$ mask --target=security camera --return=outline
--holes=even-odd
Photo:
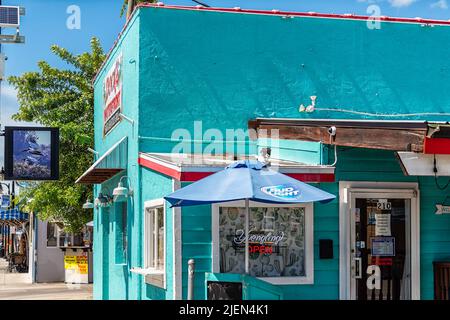
[[[329,135],[334,137],[336,134],[336,128],[337,127],[333,126],[329,128],[328,127],[328,131]]]

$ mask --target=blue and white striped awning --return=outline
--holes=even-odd
[[[0,223],[7,221],[27,221],[29,217],[27,213],[22,212],[17,208],[13,208],[15,209],[4,210],[0,210]]]

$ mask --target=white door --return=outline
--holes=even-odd
[[[416,299],[420,297],[419,285],[418,232],[411,232],[418,229],[418,194],[416,190],[374,189],[345,188],[347,202],[344,215],[341,219],[341,238],[345,243],[341,251],[341,267],[341,282],[341,298],[356,300],[403,300]],[[342,285],[347,286],[343,291]]]

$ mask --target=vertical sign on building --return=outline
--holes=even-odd
[[[120,114],[122,110],[122,64],[123,58],[121,53],[113,64],[111,68],[108,72],[104,80],[103,87],[103,94],[104,106],[103,115],[104,121],[103,132],[104,136],[106,135],[121,121]]]

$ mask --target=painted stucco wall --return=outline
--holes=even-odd
[[[95,149],[102,155],[117,142],[127,135],[128,157],[125,170],[122,175],[127,175],[132,189],[136,190],[135,194],[128,202],[128,246],[127,259],[122,263],[118,263],[120,259],[116,259],[117,247],[115,242],[119,231],[116,221],[118,217],[116,204],[109,208],[94,209],[94,290],[94,299],[140,299],[140,289],[143,284],[142,277],[129,272],[130,268],[141,264],[141,235],[140,196],[138,185],[140,179],[137,161],[138,153],[137,124],[139,120],[138,106],[139,90],[139,66],[140,62],[139,47],[139,32],[140,24],[139,13],[132,19],[113,50],[107,62],[99,74],[94,84],[95,92],[94,98],[95,140]],[[135,126],[123,120],[107,135],[103,137],[103,83],[105,76],[120,53],[123,55],[123,91],[122,112],[127,116],[135,121]],[[111,195],[113,189],[117,186],[120,175],[103,184],[94,186],[95,198],[101,190]]]
[[[165,247],[166,253],[165,259],[166,265],[166,290],[149,284],[144,283],[141,288],[142,292],[142,299],[172,300],[174,295],[173,288],[173,227],[173,209],[170,208],[170,204],[167,203],[165,212],[166,234],[166,243]],[[160,199],[172,192],[173,187],[171,178],[165,176],[145,168],[141,168],[142,210],[138,214],[143,217],[144,211],[144,202],[149,200]],[[142,228],[141,235],[141,242],[144,238],[144,231]],[[142,250],[140,254],[144,254]]]
[[[307,105],[312,94],[317,96],[317,107],[390,114],[407,113],[441,112],[450,111],[449,53],[450,28],[441,26],[428,28],[415,24],[383,23],[380,30],[368,30],[365,22],[314,18],[283,19],[277,16],[249,15],[226,13],[142,8],[136,13],[95,83],[95,114],[96,150],[102,154],[124,135],[128,136],[128,165],[126,174],[131,178],[131,185],[140,187],[129,204],[129,259],[125,265],[114,265],[115,236],[113,208],[95,210],[95,251],[94,295],[96,299],[164,299],[173,297],[172,272],[167,273],[167,291],[144,284],[142,276],[127,272],[131,267],[142,266],[142,218],[144,201],[161,197],[171,191],[169,180],[137,165],[138,152],[170,152],[177,143],[169,141],[174,129],[187,129],[193,140],[199,139],[206,129],[215,128],[223,133],[227,129],[247,129],[247,120],[257,117],[318,118],[369,118],[365,115],[331,111],[317,111],[313,113],[298,113],[300,103]],[[432,298],[432,260],[449,258],[450,217],[433,215],[434,203],[444,200],[444,194],[435,188],[433,178],[404,177],[392,152],[340,148],[335,180],[419,181],[421,192],[421,266],[422,298]],[[282,286],[286,299],[337,299],[339,295],[339,230],[338,199],[326,205],[316,204],[314,222],[315,268],[314,285]],[[209,207],[182,209],[183,297],[186,297],[188,258],[196,258],[198,271],[196,297],[204,297],[203,274],[211,269],[211,224]],[[102,84],[105,73],[120,52],[124,55],[123,105],[125,114],[136,121],[135,127],[124,121],[107,136],[102,137]],[[325,153],[322,145],[283,141],[281,149],[274,152],[290,159],[311,163],[326,163],[333,158],[332,152]],[[318,260],[318,240],[333,239],[335,259]],[[167,227],[168,270],[171,262],[171,210],[166,215]],[[316,186],[338,195],[338,183],[325,183]],[[446,117],[418,115],[407,119],[450,120]],[[193,129],[195,120],[202,120],[203,132],[196,136]],[[103,186],[112,190],[118,181],[117,177]],[[245,149],[245,153],[255,153],[257,147],[253,144]],[[184,152],[202,151],[192,146]]]
[[[47,226],[48,222],[37,219],[37,244],[36,248],[37,252],[36,269],[36,282],[40,283],[53,282],[62,282],[65,280],[64,259],[64,252],[60,248],[54,247],[47,247]]]
[[[203,129],[214,128],[221,130],[237,128],[247,129],[247,120],[257,117],[320,118],[369,118],[365,115],[330,111],[317,111],[313,113],[298,113],[299,104],[309,105],[312,94],[317,96],[316,108],[350,109],[354,111],[385,114],[443,112],[450,110],[450,85],[448,79],[450,47],[446,45],[450,40],[450,26],[423,27],[419,24],[382,23],[380,31],[367,29],[366,22],[337,19],[303,18],[284,19],[279,16],[272,16],[148,8],[142,8],[141,13],[142,20],[141,47],[141,113],[140,134],[160,139],[170,138],[174,129],[184,128],[193,133],[194,121],[202,120]],[[141,151],[152,150],[171,151],[171,143],[157,139],[141,141]],[[399,119],[417,119],[450,120],[450,116],[419,116],[399,117]]]

